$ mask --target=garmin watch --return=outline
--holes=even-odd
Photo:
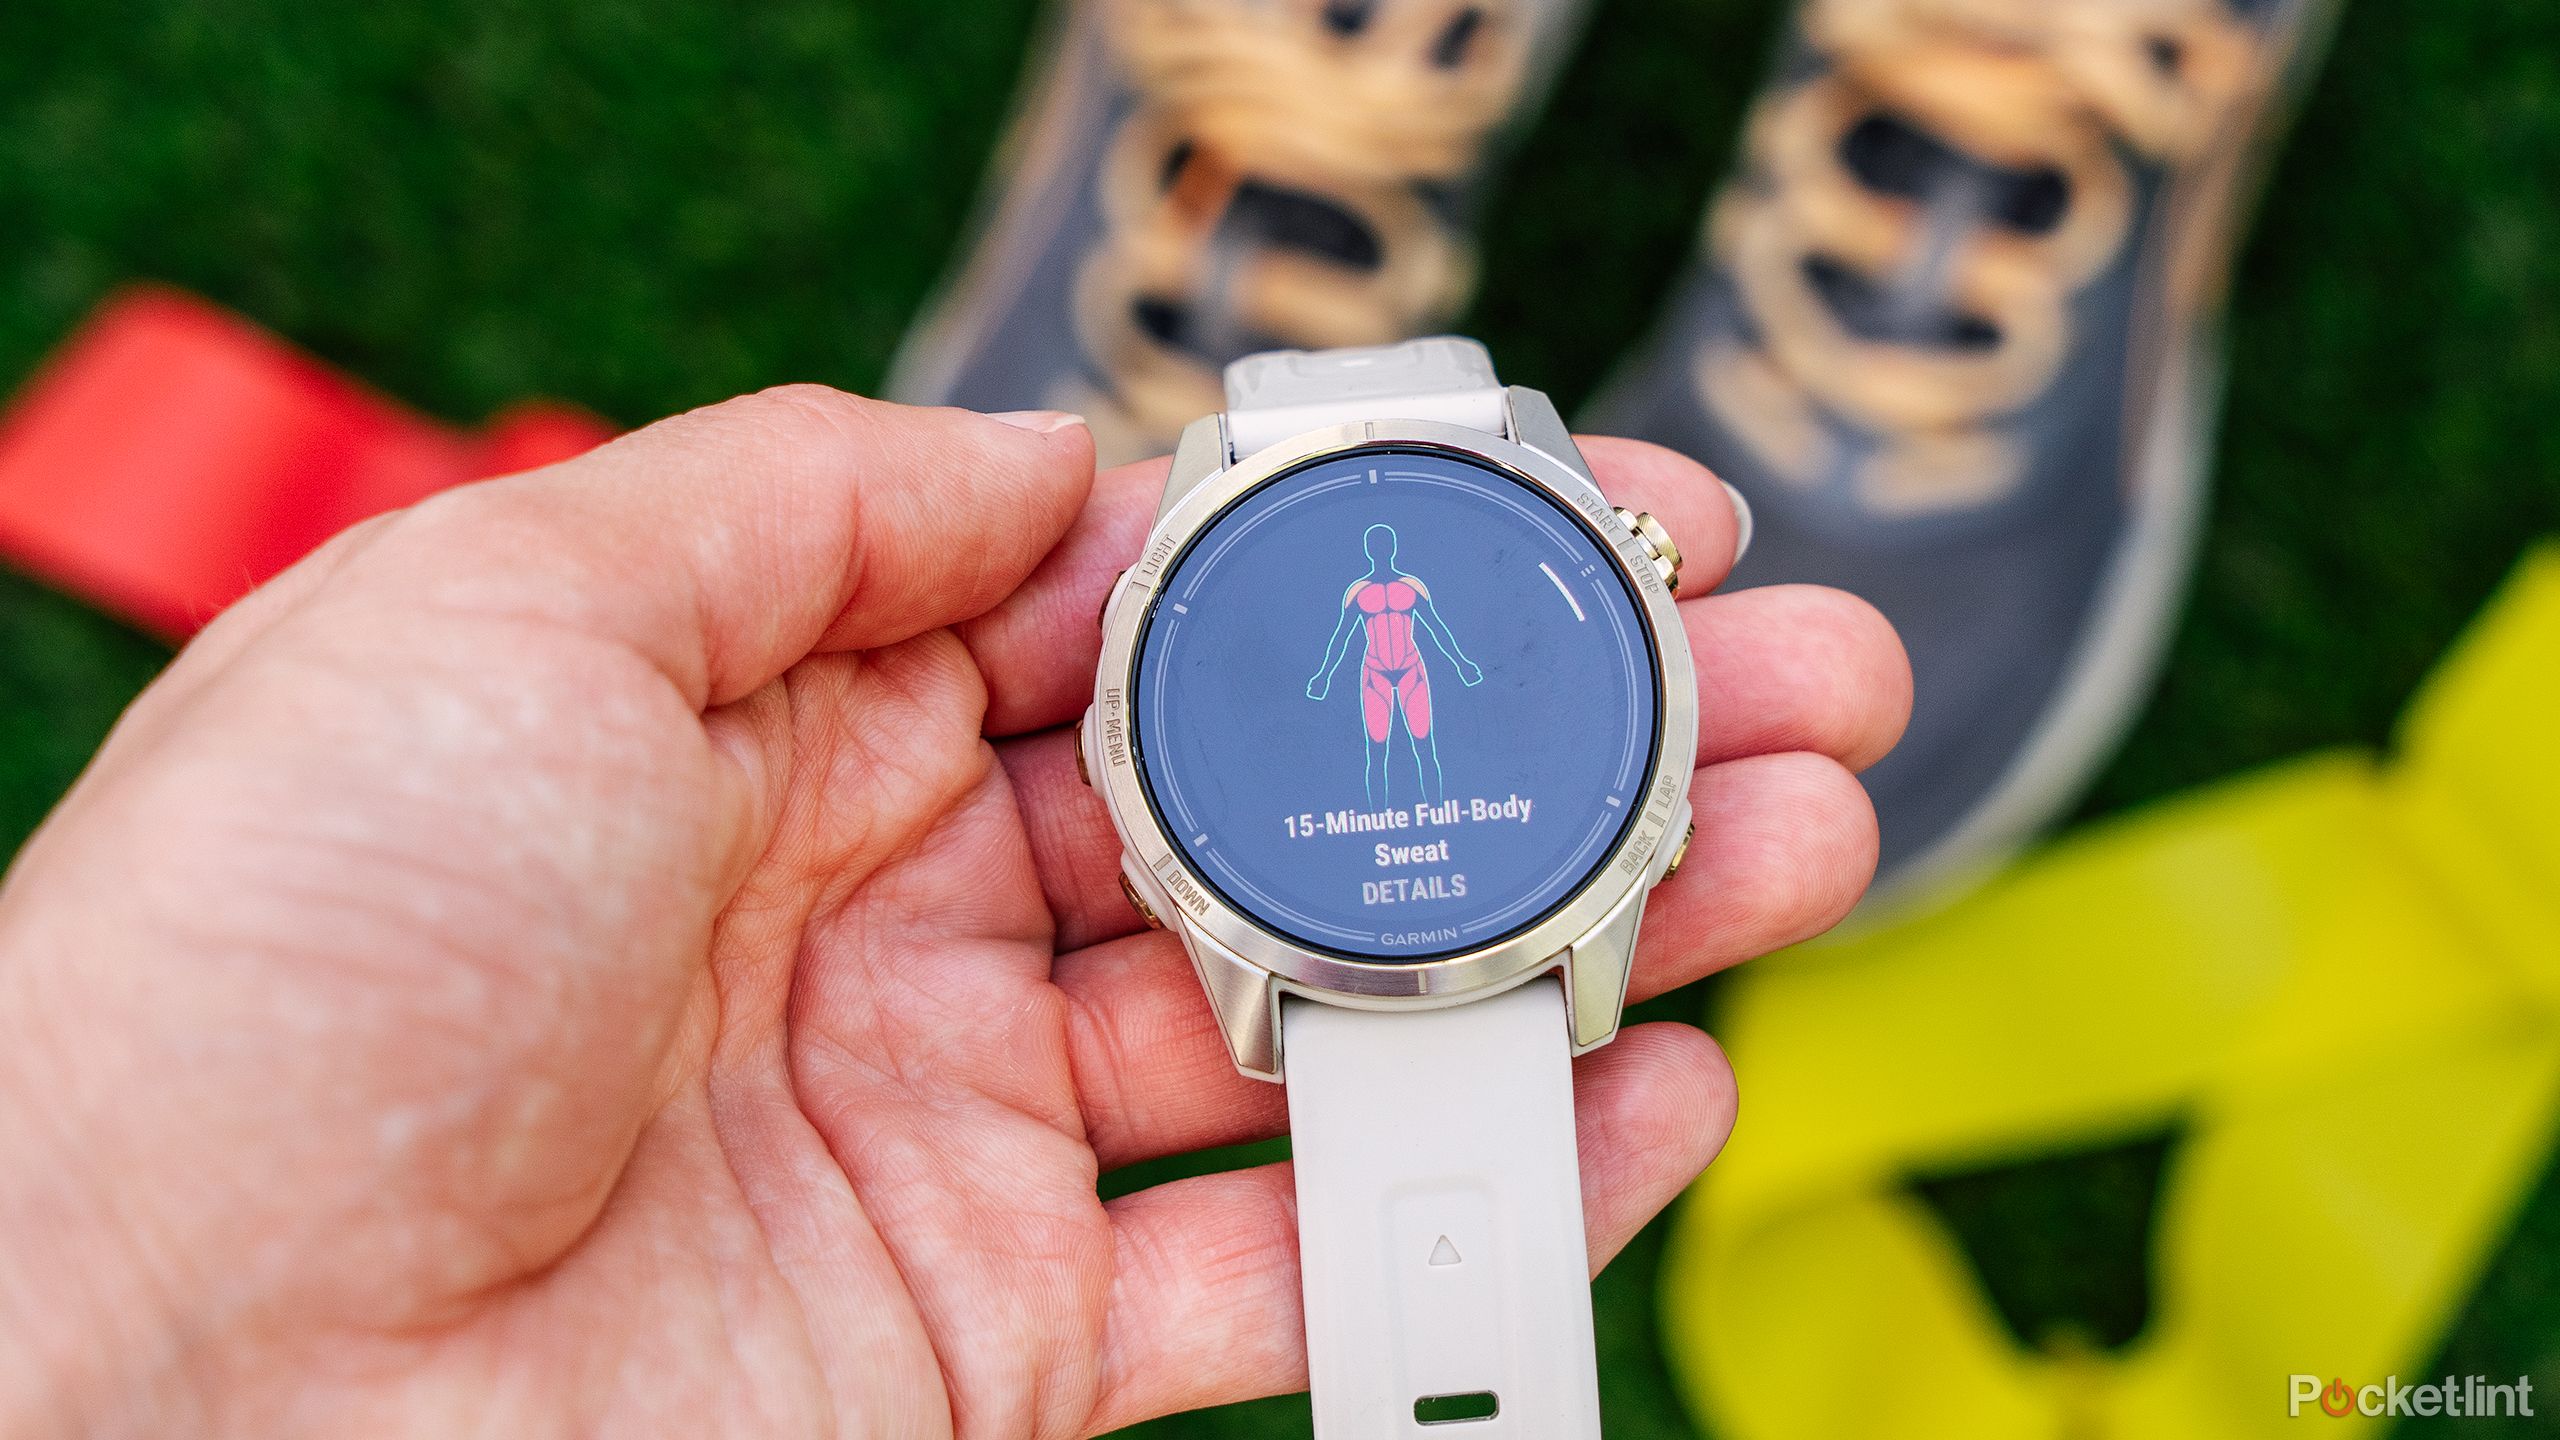
[[[1153,533],[1108,597],[1095,699],[1079,731],[1079,765],[1106,801],[1125,848],[1121,882],[1140,913],[1184,942],[1240,1071],[1286,1084],[1294,1150],[1312,1400],[1319,1440],[1406,1436],[1592,1440],[1601,1435],[1569,1059],[1614,1037],[1645,897],[1686,848],[1697,717],[1692,662],[1674,602],[1680,556],[1657,521],[1610,506],[1545,395],[1499,384],[1481,345],[1448,336],[1372,349],[1257,354],[1227,369],[1228,410],[1183,432]]]

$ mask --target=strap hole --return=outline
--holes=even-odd
[[[1419,1424],[1434,1425],[1481,1421],[1495,1418],[1499,1412],[1498,1396],[1490,1390],[1467,1393],[1420,1397],[1414,1403],[1414,1418]]]

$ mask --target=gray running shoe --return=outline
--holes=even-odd
[[[1757,516],[1753,548],[1734,583],[1821,582],[1865,595],[1899,627],[1915,665],[1915,709],[1905,741],[1866,776],[1884,831],[1878,895],[1906,894],[1994,866],[2074,799],[2128,726],[2157,669],[2194,555],[2218,374],[2219,293],[2268,140],[2325,33],[2329,0],[1804,0],[1772,85],[1751,114],[1740,172],[1712,205],[1702,255],[1656,334],[1596,402],[1584,428],[1651,438],[1696,456],[1745,493]]]
[[[1041,407],[1075,410],[1090,419],[1107,463],[1166,452],[1185,423],[1223,407],[1222,366],[1255,350],[1391,343],[1444,327],[1474,283],[1470,229],[1496,145],[1532,111],[1579,24],[1587,0],[1074,0],[1007,144],[972,253],[904,345],[887,389],[898,400],[996,410]]]

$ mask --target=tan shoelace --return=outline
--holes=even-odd
[[[2023,453],[1996,425],[2050,387],[2068,352],[2070,297],[2115,260],[2132,222],[2134,187],[2121,153],[2175,165],[2212,148],[2236,105],[2264,82],[2256,38],[2219,0],[1810,0],[1803,23],[1808,40],[1831,64],[1821,75],[1765,99],[1749,124],[1745,177],[1726,191],[1709,220],[1709,241],[1762,337],[1759,349],[1719,336],[1694,357],[1693,374],[1708,405],[1783,478],[1812,486],[1841,463],[1824,417],[1838,416],[1882,438],[1853,475],[1858,500],[1881,513],[1912,513],[1972,506],[2008,493],[2023,475]],[[1853,128],[1883,114],[2005,174],[2059,179],[2058,212],[2034,228],[1982,221],[1980,195],[1909,198],[1872,189],[1843,158]],[[1826,265],[1886,294],[1944,306],[1974,327],[1971,345],[1918,344],[1855,334],[1826,299],[1815,277]]]
[[[1461,181],[1518,97],[1529,65],[1521,0],[1265,0],[1101,0],[1105,31],[1141,104],[1113,140],[1099,188],[1108,233],[1079,273],[1075,305],[1088,356],[1109,376],[1108,395],[1075,389],[1054,399],[1088,414],[1112,459],[1161,452],[1181,425],[1222,406],[1218,369],[1202,352],[1275,343],[1312,347],[1390,343],[1442,323],[1464,300],[1474,272],[1468,245],[1424,198],[1422,186]],[[1282,192],[1342,231],[1357,260],[1305,248],[1219,243],[1222,228],[1249,185]],[[1168,338],[1140,319],[1146,305],[1192,323],[1195,333]]]

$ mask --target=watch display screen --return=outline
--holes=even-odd
[[[1241,498],[1197,534],[1168,568],[1137,649],[1130,710],[1140,772],[1155,814],[1194,872],[1236,909],[1287,940],[1349,959],[1406,964],[1482,948],[1533,926],[1573,897],[1612,854],[1646,797],[1660,712],[1656,655],[1636,598],[1601,540],[1558,500],[1488,464],[1438,450],[1371,448],[1327,457],[1276,477]]]

